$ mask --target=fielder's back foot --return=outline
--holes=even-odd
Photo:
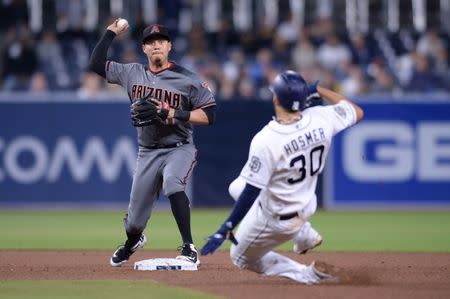
[[[146,235],[142,234],[139,239],[137,243],[133,244],[129,244],[129,241],[127,240],[124,245],[119,246],[115,252],[113,254],[110,260],[110,262],[111,266],[115,267],[119,267],[127,262],[128,262],[130,256],[136,251],[141,248],[146,244],[147,240]]]

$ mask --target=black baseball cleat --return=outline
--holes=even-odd
[[[198,257],[198,253],[194,245],[190,243],[184,243],[183,245],[178,248],[178,250],[181,250],[181,254],[175,258],[178,259],[188,261],[196,264],[197,266],[200,265],[200,261]]]
[[[115,251],[110,260],[110,262],[111,266],[115,267],[119,267],[123,264],[127,262],[129,258],[134,252],[143,247],[147,241],[146,235],[142,234],[138,242],[132,246],[129,244],[128,240]]]

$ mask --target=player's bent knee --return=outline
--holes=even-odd
[[[264,271],[264,266],[261,260],[261,257],[248,257],[250,256],[244,254],[242,250],[243,249],[238,246],[232,245],[230,249],[230,257],[233,264],[241,269],[245,269],[258,273],[263,273]]]
[[[235,253],[230,252],[230,257],[234,265],[241,269],[245,269],[258,273],[262,273],[261,269],[261,265],[262,266],[260,262],[256,260],[250,260],[247,256]]]
[[[238,267],[241,268],[242,268],[241,265],[242,264],[239,260],[239,257],[231,251],[230,252],[230,258],[233,264]]]
[[[246,268],[246,257],[242,255],[242,254],[237,248],[237,246],[233,245],[232,245],[230,249],[230,258],[234,265],[240,268]]]
[[[166,197],[170,197],[172,195],[176,193],[183,192],[185,192],[185,188],[183,187],[177,187],[171,186],[173,187],[164,189],[164,194]]]
[[[183,192],[185,191],[185,187],[186,185],[181,181],[179,177],[173,176],[169,177],[165,177],[164,179],[163,186],[164,193],[167,197],[178,192]]]

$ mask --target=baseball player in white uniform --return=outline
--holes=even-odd
[[[248,160],[240,174],[245,185],[230,215],[216,232],[210,236],[201,251],[202,255],[212,254],[229,238],[233,243],[230,252],[232,262],[237,266],[268,276],[279,276],[286,277],[305,284],[315,284],[333,277],[314,268],[314,264],[304,265],[273,251],[279,245],[302,237],[302,231],[311,228],[307,220],[316,211],[316,199],[315,190],[318,176],[323,170],[328,152],[334,135],[360,121],[364,115],[361,108],[341,95],[325,88],[318,86],[317,82],[309,86],[300,75],[292,71],[285,71],[277,76],[271,86],[276,117],[253,137],[250,147]],[[308,101],[315,98],[323,98],[329,101],[331,105],[314,107],[304,110]],[[232,230],[240,223],[235,237]]]
[[[321,245],[323,240],[322,236],[312,227],[310,222],[306,221],[301,228],[298,233],[293,239],[293,252],[300,254],[305,254],[309,251]],[[240,195],[246,186],[246,182],[243,176],[239,176],[230,184],[228,190],[231,197],[236,201],[238,200]],[[307,219],[316,212],[317,204],[316,200],[311,200],[304,212],[306,220]]]

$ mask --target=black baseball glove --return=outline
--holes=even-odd
[[[164,123],[167,118],[168,113],[168,109],[162,108],[160,103],[158,108],[157,103],[159,102],[149,97],[145,97],[137,100],[131,104],[131,117],[133,126],[138,127],[150,126],[150,125],[158,123]]]

